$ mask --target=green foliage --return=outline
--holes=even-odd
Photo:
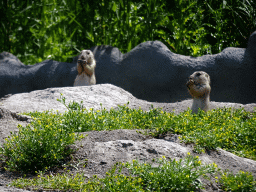
[[[159,37],[163,38],[163,42],[168,44],[172,48],[171,50],[177,53],[185,55],[195,56],[199,56],[211,53],[211,46],[206,41],[205,37],[207,33],[204,27],[203,20],[205,11],[199,5],[198,7],[198,2],[193,0],[187,1],[175,1],[173,9],[163,21],[161,26],[165,26],[169,32],[169,36],[162,35]]]
[[[73,1],[61,0],[41,0],[37,1],[29,0],[11,0],[0,2],[0,11],[2,14],[0,20],[0,51],[8,51],[18,56],[19,59],[26,64],[33,64],[48,59],[71,62],[73,57],[81,50],[90,48],[96,45],[110,45],[118,48],[123,52],[127,52],[140,43],[151,40],[160,40],[172,51],[179,54],[194,56],[200,56],[206,54],[213,54],[218,53],[227,47],[246,47],[249,35],[255,30],[256,24],[256,11],[255,13],[256,2],[251,0],[242,1],[238,0],[233,1],[213,0],[202,1],[194,0],[180,1],[182,0],[146,0],[141,1],[119,0],[111,0],[113,1],[101,0],[88,1],[80,0]]]
[[[120,163],[115,164],[109,172],[106,172],[106,176],[103,178],[98,178],[95,174],[87,183],[84,181],[88,179],[81,174],[77,173],[76,175],[64,173],[63,174],[49,175],[44,176],[42,172],[39,172],[38,176],[32,179],[20,178],[13,181],[11,185],[20,188],[24,188],[31,187],[35,190],[39,188],[48,189],[57,189],[65,191],[71,190],[80,191],[78,190],[95,191],[141,191],[173,191],[171,190],[180,191],[195,191],[199,189],[203,189],[204,187],[201,181],[201,178],[209,179],[213,177],[220,187],[222,189],[226,191],[246,191],[251,192],[256,190],[256,181],[250,173],[241,171],[234,175],[234,174],[226,171],[222,172],[215,163],[206,165],[202,165],[201,161],[199,160],[198,156],[194,157],[188,153],[188,156],[182,160],[177,161],[175,159],[167,161],[164,156],[157,161],[158,165],[153,167],[151,163],[139,163],[136,159],[131,163],[126,162],[126,164]],[[128,176],[122,175],[122,168],[128,168],[129,172]],[[220,175],[220,179],[215,175]],[[152,162],[156,165],[155,161]]]
[[[153,137],[164,133],[171,132],[182,135],[181,138],[187,143],[191,142],[195,143],[195,149],[197,152],[204,151],[204,149],[215,149],[219,147],[228,151],[230,151],[240,156],[249,158],[256,159],[256,144],[255,125],[256,121],[255,113],[246,112],[242,109],[222,108],[224,109],[219,109],[210,111],[206,113],[200,110],[198,114],[191,114],[191,110],[185,111],[177,115],[166,115],[168,116],[163,118],[168,120],[165,125],[161,127],[156,128],[152,133]]]
[[[149,163],[139,163],[136,159],[131,163],[116,163],[109,172],[106,172],[106,177],[102,178],[95,176],[86,183],[84,183],[85,177],[78,173],[77,175],[71,177],[66,174],[53,176],[53,175],[44,177],[42,174],[38,174],[38,178],[30,179],[18,179],[13,182],[12,185],[20,188],[24,188],[30,186],[36,186],[36,188],[41,187],[45,189],[54,189],[67,190],[71,189],[74,190],[103,191],[109,192],[116,191],[121,191],[125,192],[132,191],[170,191],[189,191],[204,188],[199,177],[201,176],[209,179],[207,175],[212,175],[216,174],[218,170],[216,164],[202,165],[198,157],[194,157],[189,155],[183,160],[176,161],[175,159],[168,161],[163,157],[158,160],[158,167],[154,167]],[[122,175],[122,170],[125,166],[130,171],[128,176]]]
[[[236,0],[238,1],[214,0],[205,0],[205,2],[202,6],[203,9],[208,10],[206,16],[205,14],[204,22],[206,25],[206,30],[211,32],[205,37],[210,41],[208,41],[212,46],[213,53],[217,53],[227,47],[242,47],[246,48],[247,46],[248,39],[251,33],[255,31],[256,23],[255,11],[254,7],[256,6],[256,2],[251,0],[242,1]]]
[[[243,157],[247,157],[252,159],[256,159],[256,137],[255,133],[256,121],[256,113],[250,113],[241,108],[241,109],[224,108],[210,111],[206,113],[200,110],[198,114],[192,114],[190,109],[177,115],[173,113],[168,113],[152,107],[147,112],[140,109],[130,109],[127,105],[119,106],[117,110],[111,108],[108,112],[105,108],[96,111],[92,108],[88,110],[82,106],[82,101],[80,104],[73,102],[67,106],[64,99],[61,94],[61,98],[59,101],[63,103],[69,110],[68,112],[58,117],[62,119],[62,126],[68,129],[73,129],[77,132],[91,131],[94,130],[100,131],[104,130],[127,129],[140,129],[151,130],[150,134],[155,137],[168,132],[181,135],[180,138],[186,143],[195,143],[195,151],[202,152],[206,149],[210,150],[219,147]],[[48,112],[44,113],[28,113],[28,115],[46,120],[52,116],[52,114]]]
[[[97,130],[98,131],[104,130],[127,129],[140,129],[138,128],[147,129],[152,129],[156,127],[161,124],[161,120],[157,116],[164,112],[160,111],[160,109],[151,109],[147,112],[142,110],[130,109],[127,105],[122,106],[118,106],[117,110],[113,109],[113,108],[108,111],[105,108],[100,110],[94,111],[93,107],[89,110],[88,110],[82,106],[82,102],[79,104],[75,102],[69,103],[69,105],[65,104],[65,98],[61,94],[59,101],[65,105],[68,109],[69,110],[58,118],[62,118],[62,126],[69,128],[73,127],[74,131],[81,132]],[[26,114],[39,118],[44,118],[46,119],[51,118],[52,113],[49,112],[43,113],[34,112]]]
[[[220,179],[219,182],[224,190],[227,191],[241,191],[251,192],[256,191],[256,181],[251,174],[251,173],[240,171],[236,174],[230,173],[225,172]]]
[[[87,184],[86,189],[90,191],[107,191],[105,192],[120,191],[127,192],[132,191],[141,192],[146,190],[143,190],[143,183],[141,179],[142,178],[134,177],[130,174],[127,176],[121,174],[123,168],[126,167],[128,164],[125,166],[125,164],[120,162],[115,164],[109,172],[106,172],[106,176],[105,177],[101,179],[97,177],[95,177],[89,180]]]
[[[83,174],[78,174],[74,176],[70,176],[70,175],[65,173],[63,174],[50,175],[44,176],[42,172],[39,172],[38,176],[32,179],[20,178],[16,180],[13,181],[11,185],[20,188],[24,188],[31,187],[35,190],[41,188],[53,190],[51,189],[57,189],[63,191],[67,191],[71,190],[78,191],[84,189],[85,189],[86,185],[85,181],[86,177],[85,178]]]
[[[34,1],[28,0],[26,1],[8,1],[5,10],[5,14],[6,20],[1,22],[4,27],[2,32],[8,32],[3,39],[6,41],[1,51],[8,51],[16,55],[20,60],[25,62],[25,64],[34,64],[42,61],[46,59],[54,59],[60,61],[65,61],[69,58],[73,57],[74,47],[73,49],[74,44],[71,40],[76,30],[68,31],[70,24],[74,21],[70,20],[71,14],[65,14],[69,11],[64,0],[60,1]]]
[[[207,178],[206,174],[212,175],[216,173],[217,169],[217,164],[202,165],[200,160],[196,157],[195,157],[189,155],[183,160],[176,161],[175,159],[167,161],[164,156],[158,160],[158,167],[152,167],[152,164],[148,163],[139,163],[136,159],[131,163],[127,162],[125,166],[129,169],[130,175],[134,175],[135,178],[125,176],[120,174],[125,164],[119,164],[119,168],[118,173],[116,173],[117,165],[111,171],[106,173],[106,177],[102,179],[95,179],[89,186],[91,190],[102,191],[115,191],[117,188],[121,191],[128,191],[132,190],[139,191],[187,191],[204,188],[199,178],[200,176],[204,176]]]
[[[72,31],[72,34],[68,34],[67,29],[66,23],[70,24],[69,17],[64,16],[67,10],[64,3],[59,5],[55,2],[51,3],[45,3],[48,1],[44,1],[37,6],[42,8],[42,14],[40,20],[35,20],[37,23],[30,28],[31,36],[37,48],[37,53],[36,51],[37,58],[30,57],[35,61],[40,62],[45,58],[50,59],[61,61],[66,61],[68,57],[72,57],[72,51],[74,43],[71,42],[71,39],[76,31],[76,30]]]
[[[199,189],[201,189],[203,186],[199,178],[200,176],[204,176],[207,178],[206,174],[212,174],[216,173],[217,169],[217,165],[213,163],[214,164],[208,165],[202,165],[198,157],[194,157],[189,155],[182,160],[178,161],[174,159],[169,161],[167,161],[164,156],[162,160],[161,157],[158,162],[160,166],[158,167],[152,167],[151,164],[146,163],[142,164],[137,161],[133,161],[132,165],[128,163],[127,164],[133,175],[136,175],[139,179],[140,177],[142,182],[146,191],[189,191]]]
[[[1,149],[1,153],[2,160],[6,162],[6,168],[10,170],[27,171],[44,170],[62,162],[60,161],[72,152],[68,147],[71,144],[80,137],[73,132],[79,131],[125,129],[147,129],[151,130],[151,135],[156,136],[168,132],[180,134],[180,138],[185,142],[191,142],[195,143],[197,152],[206,149],[213,149],[220,147],[236,154],[254,159],[256,159],[255,139],[255,113],[251,113],[247,112],[242,109],[236,109],[226,108],[210,111],[206,113],[200,109],[198,114],[191,114],[191,109],[178,114],[164,112],[159,109],[150,109],[146,111],[131,109],[125,105],[120,107],[116,110],[112,109],[108,111],[102,109],[97,111],[84,109],[81,103],[71,102],[66,106],[65,99],[61,94],[59,101],[67,107],[68,111],[64,114],[45,112],[41,113],[37,112],[29,113],[35,120],[31,123],[33,127],[29,126],[25,127],[19,126],[19,132],[11,135],[6,141]],[[12,185],[21,188],[25,188],[31,186],[35,189],[39,187],[44,189],[77,190],[102,191],[163,191],[170,190],[181,191],[202,189],[201,176],[209,180],[216,174],[221,175],[220,178],[215,177],[215,182],[219,184],[223,190],[240,191],[254,191],[256,188],[256,181],[250,173],[239,172],[235,175],[217,169],[217,164],[207,165],[203,165],[197,156],[193,157],[188,152],[188,156],[184,159],[179,161],[173,160],[167,161],[164,157],[157,162],[160,166],[156,167],[149,163],[140,163],[135,160],[131,163],[115,165],[110,172],[106,172],[106,177],[100,179],[95,176],[86,183],[84,182],[86,178],[81,173],[74,176],[68,174],[44,176],[42,171],[38,176],[38,178],[30,179],[21,178],[14,181]],[[121,174],[123,167],[127,167],[130,171],[128,176]]]
[[[73,144],[76,139],[82,138],[75,135],[73,127],[67,126],[63,126],[61,116],[54,114],[52,114],[48,116],[41,115],[41,118],[35,118],[34,117],[35,121],[31,122],[31,126],[22,127],[21,125],[18,126],[19,130],[18,133],[11,133],[11,136],[5,139],[6,141],[0,149],[0,153],[6,163],[6,168],[12,171],[33,172],[36,170],[44,170],[60,163],[62,160],[73,152],[69,147],[69,145]]]

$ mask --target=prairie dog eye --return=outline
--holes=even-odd
[[[202,73],[197,73],[196,76],[200,76],[201,74]]]

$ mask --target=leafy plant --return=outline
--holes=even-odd
[[[155,137],[168,132],[178,134],[180,135],[180,139],[187,143],[195,142],[195,151],[200,152],[207,150],[215,149],[219,147],[243,157],[247,157],[252,159],[256,159],[256,140],[255,129],[254,129],[256,121],[255,113],[248,112],[243,109],[235,109],[229,108],[215,109],[206,113],[200,110],[198,114],[192,114],[190,109],[177,115],[173,113],[169,113],[165,112],[160,109],[154,109],[153,106],[147,111],[132,109],[128,107],[129,103],[123,106],[118,106],[118,109],[110,109],[108,112],[105,108],[103,109],[94,111],[94,109],[87,110],[86,108],[83,108],[82,101],[80,104],[73,102],[68,105],[65,104],[65,98],[61,96],[61,101],[66,107],[71,108],[68,112],[60,116],[62,120],[62,126],[66,127],[69,129],[73,128],[75,131],[80,132],[96,130],[99,131],[103,130],[126,129],[145,129],[150,134]],[[40,118],[51,118],[51,114],[47,113],[28,113],[28,115]]]
[[[207,175],[215,175],[218,170],[216,164],[202,165],[200,160],[196,157],[188,155],[184,160],[176,161],[175,159],[168,161],[164,157],[159,159],[158,163],[159,167],[154,167],[149,163],[139,163],[136,159],[131,163],[116,163],[109,172],[106,172],[106,176],[103,178],[98,178],[96,175],[87,182],[89,183],[84,183],[85,177],[79,173],[74,176],[70,176],[66,174],[58,174],[55,176],[43,176],[41,172],[36,179],[18,179],[13,182],[12,185],[17,187],[24,188],[30,186],[42,187],[45,189],[55,189],[66,190],[70,189],[75,190],[104,191],[108,192],[117,191],[160,191],[172,190],[179,191],[189,191],[197,189],[202,189],[203,187],[199,177],[201,176],[207,178]],[[129,172],[128,176],[122,174],[122,168],[128,168]]]
[[[136,175],[140,179],[143,184],[146,191],[173,191],[171,190],[178,191],[189,191],[199,189],[201,189],[203,186],[199,178],[201,176],[205,176],[205,178],[210,178],[205,174],[212,174],[216,173],[217,169],[217,164],[207,165],[202,165],[198,157],[193,157],[188,152],[188,156],[182,160],[177,161],[175,159],[168,161],[164,157],[159,159],[158,164],[159,162],[159,167],[152,167],[151,164],[146,163],[142,164],[137,161],[133,161],[133,164],[126,163],[129,170],[130,169],[132,174]]]
[[[2,15],[0,19],[1,26],[0,31],[0,51],[8,51],[17,56],[20,60],[26,64],[32,64],[40,62],[47,59],[51,59],[59,61],[71,62],[73,57],[78,54],[79,50],[88,49],[96,45],[110,45],[118,48],[124,53],[129,51],[140,43],[147,41],[161,40],[171,51],[180,54],[194,56],[201,56],[205,54],[213,54],[218,53],[227,47],[246,47],[249,35],[253,32],[256,25],[255,18],[255,2],[251,0],[240,1],[210,0],[206,1],[190,0],[186,1],[176,0],[146,0],[142,1],[118,0],[106,1],[108,0],[95,0],[92,2],[82,0],[72,1],[60,0],[48,1],[50,0],[40,1],[27,0],[25,1],[15,0],[0,1],[0,7]]]
[[[41,17],[39,20],[35,20],[36,22],[30,29],[32,39],[37,48],[37,58],[33,58],[31,55],[32,62],[41,62],[45,58],[49,59],[53,59],[59,61],[65,61],[69,58],[74,57],[72,49],[75,44],[71,42],[71,40],[76,30],[72,31],[72,34],[68,34],[67,27],[69,27],[64,24],[69,21],[69,17],[64,15],[67,9],[63,0],[63,4],[57,4],[54,0],[52,3],[45,1],[37,5],[42,11]]]
[[[6,141],[1,149],[0,153],[6,163],[6,168],[13,171],[32,172],[40,170],[44,170],[53,166],[61,163],[61,161],[71,154],[73,151],[69,146],[74,143],[76,139],[82,138],[82,136],[76,135],[72,126],[66,126],[61,122],[63,122],[62,117],[55,114],[50,114],[49,116],[41,115],[41,118],[35,118],[31,124],[25,127],[18,125],[19,131],[11,134],[12,135],[5,139]],[[47,115],[50,112],[46,112]]]
[[[227,191],[244,191],[251,192],[256,190],[256,181],[251,174],[251,173],[240,171],[236,174],[225,172],[219,180],[219,182],[224,190]]]
[[[239,1],[239,5],[237,6],[228,6],[228,9],[232,11],[235,15],[236,19],[237,18],[233,24],[240,35],[246,41],[248,41],[248,37],[255,31],[256,23],[256,9],[255,11],[256,2],[251,0],[246,0],[244,1]]]
[[[163,35],[164,41],[169,44],[174,52],[184,55],[199,56],[211,53],[211,46],[205,41],[206,31],[202,22],[204,17],[204,11],[198,3],[197,1],[186,1],[176,0],[173,2],[173,6],[172,10],[162,23],[163,26],[166,26],[166,29],[162,29],[169,32],[169,38]]]

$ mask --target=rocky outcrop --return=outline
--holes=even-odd
[[[16,113],[28,112],[35,111],[43,112],[44,111],[53,109],[53,112],[57,110],[62,113],[68,110],[62,103],[56,100],[60,98],[60,94],[61,92],[66,99],[66,104],[73,101],[80,103],[83,100],[83,107],[88,109],[93,108],[96,110],[100,110],[101,108],[105,108],[108,110],[112,107],[117,110],[118,105],[123,105],[129,103],[129,108],[140,108],[146,111],[150,109],[152,105],[155,107],[161,107],[164,111],[171,112],[175,109],[175,113],[179,113],[185,110],[192,106],[192,99],[186,100],[180,102],[170,103],[163,103],[149,102],[144,100],[138,99],[128,92],[123,89],[113,85],[109,84],[97,84],[99,85],[85,86],[70,87],[56,88],[50,88],[43,90],[38,90],[27,93],[14,94],[6,98],[0,100],[0,108],[4,108]],[[230,107],[237,108],[244,107],[248,111],[253,112],[256,104],[247,104],[245,105],[237,103],[215,102],[210,102],[210,109],[221,107]]]
[[[254,92],[256,85],[256,78],[255,74],[256,64],[256,48],[255,44],[256,38],[256,31],[250,36],[247,49],[237,48],[226,48],[221,53],[213,55],[206,55],[199,57],[195,57],[185,56],[173,53],[160,41],[149,41],[140,44],[126,54],[122,54],[118,48],[107,46],[97,46],[90,49],[94,53],[97,65],[96,72],[96,80],[97,84],[102,84],[109,83],[120,87],[131,93],[137,98],[149,101],[166,102],[174,102],[190,98],[185,85],[189,75],[196,71],[204,71],[210,75],[211,79],[211,100],[220,102],[253,103],[256,101],[256,95]],[[30,66],[23,65],[16,57],[9,53],[4,52],[0,54],[0,97],[10,93],[18,93],[27,92],[54,87],[60,87],[73,86],[74,81],[77,74],[75,57],[73,63],[66,63],[49,60]]]
[[[240,170],[252,172],[253,177],[256,177],[256,162],[252,160],[240,157],[221,149],[213,150],[200,154],[193,153],[193,144],[186,145],[180,142],[178,135],[172,134],[162,135],[157,139],[140,133],[135,130],[129,130],[122,129],[110,131],[93,131],[82,133],[86,137],[74,145],[77,150],[74,155],[74,159],[70,164],[74,166],[71,170],[70,174],[83,173],[84,176],[91,178],[94,174],[104,178],[106,172],[117,162],[130,162],[134,159],[138,159],[141,162],[148,162],[152,163],[151,159],[156,159],[164,156],[169,160],[178,159],[184,159],[188,152],[199,157],[202,162],[206,164],[215,163],[223,170],[228,169],[236,173]],[[26,116],[21,116],[17,113],[23,112],[53,110],[58,110],[62,113],[68,110],[64,105],[57,101],[61,92],[66,99],[66,105],[73,101],[78,102],[83,101],[83,107],[88,108],[101,109],[100,102],[108,111],[111,107],[116,108],[120,105],[130,102],[129,107],[138,109],[147,110],[153,105],[155,107],[163,107],[163,110],[171,113],[174,108],[176,113],[183,111],[192,106],[192,100],[185,100],[181,102],[171,103],[161,103],[149,102],[138,99],[128,92],[116,86],[109,84],[98,84],[100,85],[56,88],[50,88],[43,90],[38,90],[27,93],[22,93],[9,96],[0,100],[0,144],[4,143],[5,139],[11,132],[18,132],[17,125],[20,124],[24,126],[31,122],[32,119],[26,118]],[[252,111],[256,104],[249,104],[245,105],[234,103],[227,103],[211,102],[211,108],[222,107],[232,107],[236,108],[245,107],[246,110]],[[0,171],[0,191],[10,191],[5,186],[10,179],[6,171]],[[213,187],[211,183],[203,181],[206,191],[210,191],[219,190],[218,186]],[[82,164],[86,158],[86,167]],[[211,179],[215,184],[215,178]],[[157,164],[152,165],[157,167]],[[143,132],[145,130],[138,130]]]

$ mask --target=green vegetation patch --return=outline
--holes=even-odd
[[[235,0],[231,1],[215,0],[206,0],[202,1],[194,0],[185,1],[177,0],[149,0],[143,1],[121,0],[94,0],[93,2],[80,0],[74,1],[60,0],[50,1],[52,0],[37,1],[28,4],[21,0],[14,1],[1,1],[2,18],[0,32],[0,50],[10,52],[17,56],[23,63],[31,65],[49,59],[65,62],[71,62],[73,57],[77,55],[82,49],[92,47],[96,45],[110,45],[114,47],[118,47],[122,53],[128,52],[133,48],[142,42],[158,40],[165,44],[172,52],[179,54],[193,56],[201,56],[207,54],[216,54],[228,47],[237,47],[246,48],[249,36],[255,31],[256,25],[256,4],[255,0]]]
[[[51,121],[62,120],[62,126],[66,129],[71,129],[77,132],[110,130],[121,129],[140,129],[151,130],[150,134],[155,137],[168,132],[181,135],[180,139],[187,143],[195,143],[195,151],[202,152],[206,149],[210,150],[219,147],[242,157],[245,157],[256,160],[256,113],[247,112],[243,108],[237,109],[228,108],[214,109],[206,113],[200,110],[198,114],[192,114],[191,110],[185,111],[177,115],[174,113],[168,113],[161,110],[152,108],[148,111],[144,111],[140,109],[130,109],[127,105],[121,106],[116,110],[111,108],[108,112],[105,108],[100,110],[95,110],[91,108],[90,110],[83,108],[81,101],[81,104],[74,102],[68,104],[68,107],[65,103],[65,98],[61,97],[60,103],[61,101],[69,110],[67,113],[54,115],[50,112],[41,113],[37,112],[27,114],[40,119],[43,121],[47,121],[51,118]]]
[[[40,118],[34,118],[35,121],[31,122],[31,126],[29,125],[25,127],[18,125],[19,132],[10,134],[12,135],[5,139],[6,141],[0,149],[0,154],[6,165],[5,169],[8,169],[12,171],[33,172],[37,170],[43,170],[58,164],[73,152],[69,147],[69,145],[73,144],[76,140],[83,137],[82,135],[75,134],[75,130],[70,126],[64,126],[63,121],[62,115],[56,114],[47,115],[47,113],[41,113]]]
[[[77,191],[104,191],[108,192],[117,191],[124,191],[122,192],[135,191],[139,192],[148,191],[154,191],[158,192],[163,191],[194,191],[198,189],[205,189],[200,179],[204,178],[209,180],[213,177],[220,188],[226,191],[244,191],[251,192],[256,190],[256,181],[250,173],[245,173],[241,171],[236,174],[226,172],[222,173],[215,163],[206,165],[202,165],[201,161],[199,160],[198,156],[194,157],[189,154],[182,160],[167,160],[164,156],[157,161],[153,160],[153,163],[158,165],[153,167],[151,163],[139,163],[136,159],[131,163],[127,162],[125,163],[116,163],[109,172],[106,172],[105,178],[98,178],[95,174],[88,182],[84,182],[88,179],[83,174],[77,173],[76,175],[64,173],[65,174],[60,174],[43,176],[41,171],[36,178],[30,179],[21,178],[13,181],[11,185],[16,187],[23,188],[42,189],[46,189],[68,191],[72,190]],[[127,168],[130,175],[126,176],[121,173],[123,168]],[[215,175],[221,175],[219,178]]]
[[[248,192],[252,191],[256,191],[256,181],[251,174],[251,173],[241,171],[236,174],[230,173],[225,172],[220,179],[219,182],[224,190],[227,191],[248,191]]]
[[[178,115],[170,114],[166,114],[164,118],[166,120],[166,124],[160,127],[156,128],[152,135],[156,136],[163,133],[170,132],[182,135],[180,138],[187,143],[195,143],[195,148],[197,152],[204,151],[204,149],[215,149],[218,147],[231,152],[235,154],[243,157],[247,157],[256,160],[256,118],[255,113],[248,112],[243,109],[221,108],[223,109],[215,109],[208,112],[201,111],[197,114],[191,114],[191,110],[185,111]]]
[[[192,190],[203,187],[199,177],[215,174],[217,170],[216,164],[208,165],[201,165],[201,161],[196,157],[188,155],[185,159],[180,161],[172,160],[168,161],[164,158],[156,162],[161,166],[155,167],[148,163],[142,164],[135,160],[131,163],[121,164],[114,166],[112,170],[102,179],[95,177],[91,179],[86,183],[86,179],[82,174],[72,175],[65,174],[59,175],[43,176],[43,171],[57,164],[61,164],[62,160],[73,152],[69,146],[79,139],[84,137],[75,132],[110,130],[119,129],[141,129],[148,130],[149,134],[156,137],[161,134],[172,133],[179,134],[181,139],[187,143],[195,143],[195,150],[201,153],[205,149],[215,149],[219,147],[241,156],[248,157],[255,160],[256,158],[255,113],[251,113],[241,109],[224,108],[210,111],[206,113],[200,110],[198,114],[192,114],[190,109],[177,115],[174,113],[168,113],[161,110],[152,108],[148,111],[144,111],[140,109],[130,109],[127,105],[121,106],[116,110],[112,109],[108,111],[106,109],[96,110],[92,109],[88,110],[82,107],[82,103],[71,102],[66,106],[65,99],[61,94],[59,101],[67,107],[68,111],[63,114],[51,112],[53,111],[25,113],[33,117],[34,121],[26,127],[18,126],[20,132],[11,134],[0,149],[1,158],[5,163],[6,169],[13,171],[31,172],[39,170],[42,170],[36,179],[27,179],[21,178],[13,182],[14,186],[24,188],[31,186],[34,188],[41,187],[45,189],[75,190],[104,191],[163,191],[168,190],[181,191]],[[240,172],[236,175],[227,172],[223,173],[218,172],[221,178],[215,177],[216,181],[224,190],[239,191],[254,191],[256,188],[256,181],[250,173]],[[130,176],[125,176],[121,174],[123,166],[130,170]]]
[[[61,94],[60,100],[69,110],[63,114],[47,111],[42,113],[40,112],[26,113],[34,118],[34,121],[26,127],[19,126],[19,132],[11,135],[6,141],[1,149],[1,153],[9,169],[14,170],[29,171],[40,170],[58,163],[70,153],[69,145],[73,144],[78,137],[74,132],[82,132],[96,130],[96,131],[120,129],[140,129],[151,130],[150,134],[155,137],[168,132],[181,135],[180,139],[187,143],[195,143],[195,151],[202,152],[206,149],[215,149],[219,147],[226,150],[243,157],[247,157],[256,160],[256,121],[255,113],[251,113],[241,109],[224,108],[210,111],[206,113],[200,110],[198,114],[192,114],[190,109],[177,115],[174,113],[168,113],[152,107],[149,111],[144,111],[140,109],[130,109],[127,105],[121,106],[116,110],[110,109],[108,112],[105,108],[100,110],[94,111],[94,109],[86,110],[82,105],[75,102],[65,105],[65,98]]]
[[[14,181],[12,185],[17,187],[24,188],[31,186],[36,188],[41,187],[45,189],[55,189],[66,190],[70,189],[78,191],[110,191],[108,192],[117,191],[142,191],[189,191],[204,187],[203,186],[199,178],[201,176],[208,178],[207,174],[214,175],[217,170],[217,165],[213,163],[209,165],[202,165],[198,157],[194,157],[189,155],[183,160],[176,161],[175,159],[169,161],[165,159],[165,157],[159,159],[157,163],[158,167],[152,167],[150,163],[139,163],[136,159],[131,163],[118,163],[108,172],[106,172],[106,178],[98,178],[95,176],[86,183],[84,183],[85,177],[80,174],[73,176],[68,176],[67,174],[52,176],[46,176],[38,175],[38,178],[30,179],[24,179],[22,178]],[[122,170],[125,166],[129,171],[129,177],[121,174]]]

